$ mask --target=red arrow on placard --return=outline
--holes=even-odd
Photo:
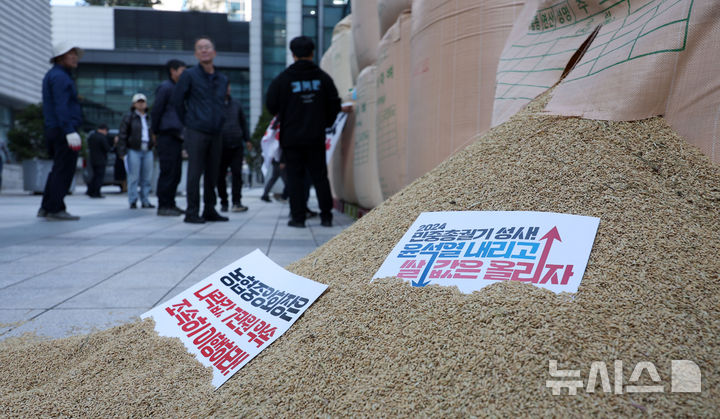
[[[548,257],[553,243],[556,240],[562,242],[558,231],[556,226],[555,226],[539,240],[547,240],[544,247],[540,260],[535,273],[532,278],[532,283],[537,283],[539,280],[546,263]]]

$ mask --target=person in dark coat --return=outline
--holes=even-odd
[[[313,62],[314,46],[313,40],[306,36],[301,36],[293,39],[289,45],[295,62],[275,78],[270,85],[266,97],[266,105],[271,114],[276,115],[280,123],[280,145],[286,167],[290,198],[291,219],[287,225],[294,227],[305,227],[306,209],[304,178],[307,170],[315,187],[321,214],[321,226],[332,226],[332,198],[327,173],[325,150],[325,129],[332,125],[341,107],[337,90],[331,77]]]
[[[66,210],[64,199],[70,188],[75,172],[78,154],[82,144],[82,140],[78,132],[83,119],[76,86],[71,76],[71,71],[77,67],[82,50],[70,44],[59,42],[53,46],[53,57],[50,61],[55,65],[46,73],[42,83],[43,111],[46,144],[50,156],[53,160],[53,165],[46,181],[41,205],[36,216],[46,218],[53,221],[60,221],[79,220],[78,216],[71,215]]]
[[[104,198],[105,196],[101,194],[101,189],[105,175],[107,160],[107,155],[111,148],[111,146],[107,136],[109,127],[105,124],[100,124],[95,131],[90,134],[87,139],[89,154],[90,165],[92,169],[92,177],[88,185],[87,191],[87,195],[92,198]]]
[[[149,200],[150,187],[153,167],[153,154],[154,140],[150,133],[151,118],[147,113],[147,100],[145,94],[137,93],[133,96],[131,111],[124,116],[119,129],[119,140],[116,147],[118,156],[125,161],[128,171],[128,197],[130,209],[137,209],[136,200],[140,199],[142,208],[156,208]]]
[[[176,216],[184,214],[183,210],[177,207],[175,199],[178,185],[181,179],[182,165],[183,126],[174,108],[170,102],[171,97],[176,84],[186,67],[184,62],[174,59],[167,62],[166,67],[168,74],[168,79],[158,86],[155,95],[155,99],[151,112],[152,126],[151,130],[156,136],[160,171],[157,186],[158,208],[157,215],[162,216]]]
[[[213,63],[216,53],[212,40],[206,37],[200,37],[195,41],[194,52],[198,64],[187,69],[183,72],[173,92],[171,100],[181,122],[185,127],[185,147],[188,154],[187,197],[187,207],[184,222],[197,224],[209,221],[228,221],[227,217],[222,216],[215,210],[216,198],[215,190],[222,147],[221,133],[224,121],[224,101],[227,89],[228,78],[216,69]],[[200,217],[200,198],[199,183],[201,177],[204,177],[203,201],[205,206]]]
[[[3,163],[7,161],[9,161],[9,152],[5,144],[5,142],[0,142],[0,191],[2,188],[2,173]]]
[[[241,201],[242,177],[242,172],[245,148],[251,151],[252,145],[249,139],[247,122],[240,103],[232,99],[230,92],[230,85],[228,85],[225,103],[225,121],[222,131],[223,146],[221,156],[217,185],[218,193],[221,203],[221,211],[228,212],[228,198],[226,176],[229,167],[231,172],[232,192],[232,212],[243,212],[248,210],[247,206],[242,205]]]

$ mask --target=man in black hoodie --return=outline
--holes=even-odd
[[[249,208],[241,204],[242,192],[242,172],[245,148],[251,151],[252,147],[248,134],[247,120],[240,104],[230,96],[230,85],[228,85],[225,103],[225,122],[221,133],[223,144],[217,183],[218,193],[221,203],[221,212],[228,212],[228,197],[226,180],[228,167],[231,171],[231,191],[232,212],[245,212]]]
[[[155,100],[151,111],[152,131],[156,136],[160,170],[157,187],[158,205],[157,214],[161,216],[176,216],[184,214],[183,210],[177,207],[175,199],[178,185],[181,179],[182,165],[182,136],[183,126],[174,108],[169,102],[175,86],[186,66],[184,62],[174,59],[167,62],[166,67],[168,74],[168,79],[158,86],[155,95]]]
[[[306,204],[303,180],[307,169],[315,187],[321,214],[321,225],[328,227],[332,226],[332,198],[327,173],[325,150],[325,129],[332,125],[341,107],[337,90],[331,77],[323,71],[313,62],[314,44],[309,37],[301,36],[293,39],[289,45],[295,62],[275,78],[269,86],[266,98],[266,107],[273,115],[277,115],[280,125],[280,144],[286,166],[290,199],[291,219],[287,225],[294,227],[305,227]]]

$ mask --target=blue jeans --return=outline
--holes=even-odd
[[[139,196],[142,204],[149,204],[149,199],[150,185],[153,167],[153,155],[152,151],[145,151],[128,149],[127,159],[128,167],[128,197],[130,205],[138,200],[138,186],[139,188]]]

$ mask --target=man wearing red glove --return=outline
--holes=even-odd
[[[53,166],[46,182],[41,206],[37,215],[53,221],[79,220],[79,216],[73,216],[66,211],[64,199],[70,188],[75,172],[78,153],[82,145],[82,141],[78,131],[82,121],[82,114],[76,87],[70,72],[77,67],[79,58],[82,53],[81,49],[70,44],[61,42],[53,45],[53,56],[50,61],[54,65],[45,75],[42,86],[43,96],[43,112],[46,144],[50,155],[53,160]]]

